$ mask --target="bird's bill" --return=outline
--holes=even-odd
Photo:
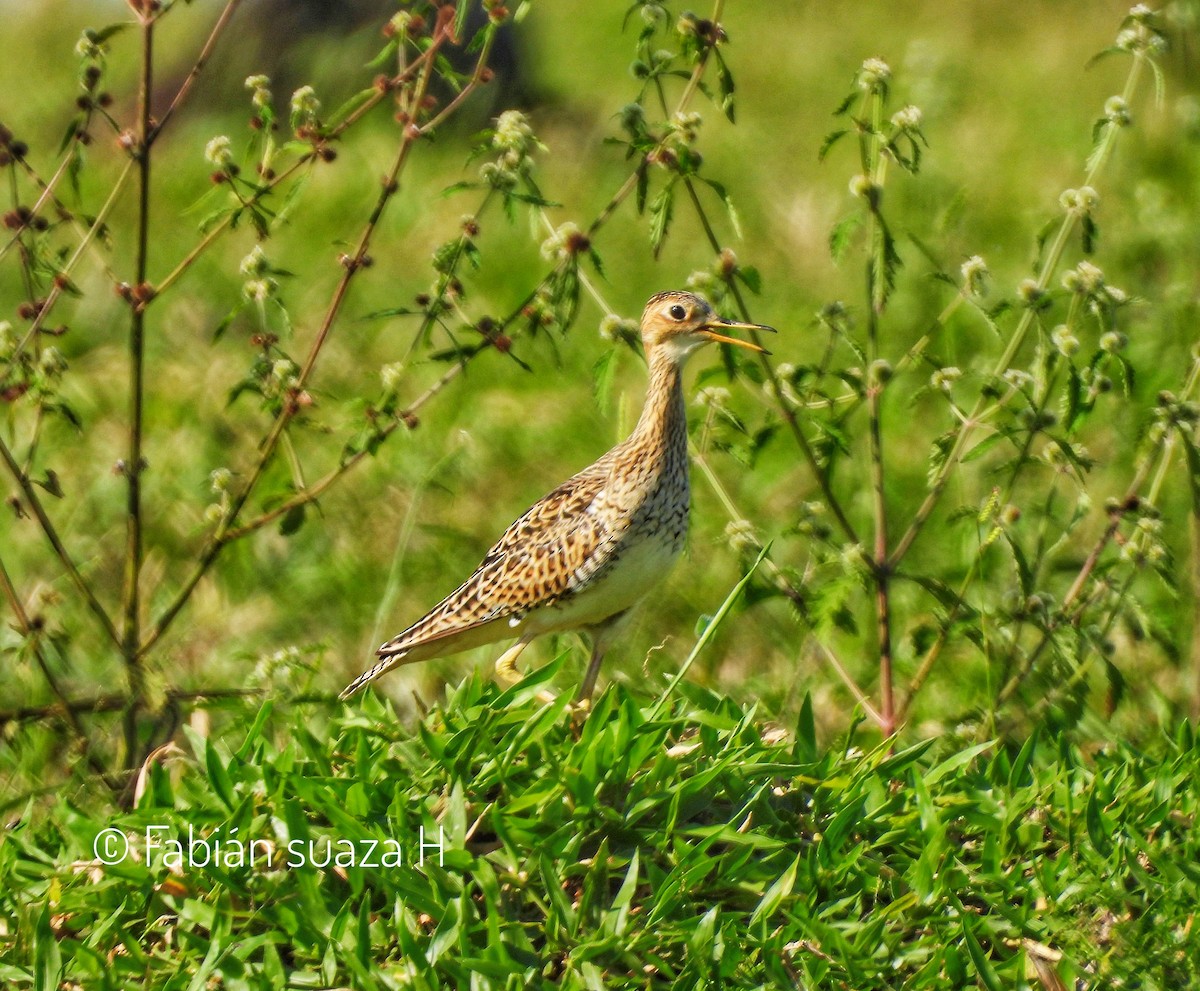
[[[750,323],[718,321],[701,328],[700,333],[708,339],[713,341],[742,347],[763,354],[771,354],[766,349],[753,342],[737,338],[718,332],[717,328],[724,330],[740,329],[744,330],[775,333],[775,329],[769,326]]]

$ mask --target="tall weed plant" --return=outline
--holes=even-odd
[[[703,151],[709,131],[738,122],[737,60],[767,39],[729,39],[722,0],[700,15],[651,1],[612,13],[612,43],[632,46],[631,75],[604,95],[613,118],[596,152],[624,155],[625,175],[589,214],[544,185],[544,163],[581,149],[548,149],[537,135],[538,115],[497,104],[483,134],[455,124],[495,81],[491,58],[500,32],[521,31],[537,4],[405,2],[382,26],[382,45],[350,98],[336,105],[308,84],[284,94],[248,67],[241,131],[179,142],[211,61],[249,11],[230,0],[215,14],[167,0],[130,0],[128,18],[79,37],[73,112],[64,134],[28,140],[5,119],[0,163],[7,185],[0,334],[0,454],[8,494],[0,568],[9,626],[0,641],[11,686],[3,708],[6,776],[22,791],[44,786],[44,767],[75,768],[127,795],[136,769],[198,709],[271,695],[327,706],[346,675],[308,643],[229,663],[239,637],[204,600],[216,588],[235,600],[250,576],[288,600],[277,575],[295,565],[289,548],[306,529],[354,530],[374,509],[324,516],[321,499],[368,484],[366,464],[501,364],[543,373],[589,323],[606,341],[592,384],[603,404],[638,360],[637,301],[606,277],[605,240],[613,227],[638,228],[647,267],[699,242],[712,263],[682,278],[730,317],[785,323],[775,357],[730,354],[700,375],[691,448],[698,476],[727,516],[727,555],[752,577],[726,627],[770,626],[773,674],[801,669],[849,723],[856,708],[886,737],[954,725],[966,737],[1014,732],[1045,721],[1060,731],[1112,716],[1131,695],[1139,705],[1196,706],[1200,666],[1192,642],[1198,473],[1195,287],[1170,282],[1195,247],[1153,249],[1156,231],[1132,223],[1129,191],[1107,185],[1116,153],[1139,162],[1139,123],[1162,112],[1171,35],[1190,31],[1186,4],[1166,18],[1138,4],[1099,57],[1126,67],[1118,93],[1097,92],[1092,144],[1077,175],[1028,234],[1032,263],[1015,286],[991,274],[1013,266],[951,229],[952,202],[930,224],[914,191],[931,156],[926,113],[906,99],[904,76],[875,56],[860,63],[828,137],[800,144],[827,161],[826,198],[852,203],[827,240],[838,266],[861,271],[859,294],[799,308],[789,274],[753,262],[763,249],[743,233],[737,203],[757,198],[739,171],[717,175]],[[177,21],[196,37],[189,69],[162,88],[157,43]],[[444,226],[433,251],[420,257],[391,224],[398,209]],[[217,264],[238,288],[210,324],[191,309]],[[314,255],[304,218],[322,205],[339,218]],[[329,595],[356,597],[344,563],[318,574]],[[1122,287],[1105,269],[1137,270],[1142,251],[1146,285]],[[471,164],[464,180],[442,168],[446,143]],[[507,265],[530,242],[538,251],[518,280]],[[321,291],[320,308],[298,312],[291,298]],[[399,481],[412,500],[437,472]],[[223,260],[237,244],[236,276]],[[365,628],[376,606],[360,603]]]

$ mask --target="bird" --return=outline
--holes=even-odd
[[[542,498],[511,524],[486,554],[472,575],[421,618],[377,649],[378,660],[345,688],[339,697],[345,699],[397,666],[451,654],[515,637],[517,642],[496,661],[497,675],[515,682],[517,657],[534,638],[552,632],[578,631],[590,635],[592,653],[575,702],[588,705],[604,655],[636,607],[672,568],[685,543],[690,503],[686,414],[681,372],[686,361],[700,346],[716,341],[769,355],[756,341],[729,336],[729,330],[774,331],[770,326],[722,320],[707,301],[687,291],[663,291],[649,298],[639,325],[648,371],[648,387],[639,420],[629,437]]]

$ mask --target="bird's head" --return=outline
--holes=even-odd
[[[656,349],[663,349],[678,362],[685,360],[695,349],[712,340],[738,346],[762,353],[770,353],[756,343],[729,336],[728,331],[737,329],[774,332],[774,328],[762,325],[722,320],[708,303],[694,294],[681,291],[667,291],[656,294],[649,300],[642,315],[641,330],[643,344],[648,355]]]

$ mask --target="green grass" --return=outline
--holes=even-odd
[[[829,749],[818,743],[807,699],[793,728],[771,725],[756,711],[686,681],[656,717],[652,699],[618,687],[605,692],[581,729],[574,730],[565,698],[543,703],[536,696],[558,663],[504,692],[470,677],[410,727],[374,695],[352,710],[269,705],[224,745],[189,732],[184,751],[151,766],[145,793],[133,812],[98,814],[61,795],[49,817],[19,821],[0,845],[0,922],[8,932],[0,977],[8,987],[297,988],[654,988],[663,987],[932,988],[1190,987],[1200,978],[1194,895],[1200,876],[1200,743],[1187,723],[1141,750],[1119,745],[1087,752],[1037,734],[1020,747],[930,740],[891,754],[848,733]],[[237,866],[168,868],[157,851],[145,862],[146,827],[163,827],[154,837],[265,840],[276,848],[275,865]],[[123,830],[135,855],[110,868],[94,863],[93,840],[102,829]],[[402,857],[400,866],[312,867],[326,840],[347,859]],[[444,854],[418,847],[422,827],[431,839],[444,830]]]

